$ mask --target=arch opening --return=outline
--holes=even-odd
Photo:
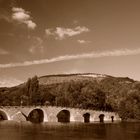
[[[70,112],[67,110],[61,110],[57,115],[58,122],[70,122]]]
[[[83,113],[84,121],[85,123],[89,123],[90,121],[90,114],[89,113],[85,113],[84,115]]]
[[[105,115],[104,114],[100,114],[99,116],[100,122],[104,122],[104,117]]]
[[[33,123],[39,123],[43,122],[44,118],[44,114],[42,110],[40,109],[36,109],[32,110],[29,114],[27,118],[27,120]]]
[[[111,116],[111,121],[114,122],[114,116]]]
[[[0,121],[7,120],[8,120],[8,117],[4,111],[0,110]]]

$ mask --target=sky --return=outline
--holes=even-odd
[[[26,81],[29,77],[33,77],[34,75],[41,76],[52,74],[84,73],[94,73],[105,74],[120,77],[129,77],[135,80],[140,80],[140,13],[140,0],[0,0],[0,87],[7,86],[14,86]]]

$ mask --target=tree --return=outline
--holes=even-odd
[[[39,85],[38,77],[36,76],[34,76],[31,80],[29,91],[30,100],[30,104],[33,105],[38,105],[40,102],[40,98]]]
[[[38,77],[36,76],[32,77],[34,78],[29,78],[25,85],[25,88],[23,89],[25,92],[26,99],[25,98],[23,98],[28,101],[28,103],[26,104],[31,105],[36,105],[40,103],[40,99],[39,84]]]
[[[123,120],[127,120],[128,118],[132,119],[136,119],[140,120],[140,95],[138,90],[131,90],[123,100],[122,98],[122,102],[121,100],[119,107],[119,111],[118,112],[120,116]]]

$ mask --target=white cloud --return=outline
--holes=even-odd
[[[43,53],[44,49],[45,48],[41,45],[34,45],[36,46],[32,46],[29,48],[29,52],[33,54],[37,53],[41,52],[39,53]]]
[[[10,53],[8,52],[7,51],[0,48],[0,55],[6,55]]]
[[[0,87],[10,87],[18,85],[22,83],[23,83],[23,81],[13,78],[7,77],[9,78],[6,77],[4,78],[0,78]]]
[[[12,19],[20,23],[25,24],[26,24],[29,29],[35,29],[36,25],[37,27],[36,23],[34,23],[31,19],[30,13],[27,11],[26,11],[22,8],[13,7],[12,10],[13,14],[12,12]]]
[[[47,36],[54,35],[55,35],[53,31],[53,29],[46,29],[45,32]]]
[[[72,28],[74,29],[70,28],[56,27],[56,29],[46,29],[45,31],[47,36],[51,35],[55,36],[55,39],[60,40],[65,39],[67,37],[71,37],[77,35],[78,35],[85,32],[89,32],[89,29],[86,27],[84,26],[80,27],[82,26],[78,26],[74,28]]]
[[[27,27],[31,29],[35,29],[36,25],[32,20],[29,20],[25,22],[27,25]]]
[[[11,22],[11,20],[8,15],[0,14],[0,19],[2,19],[8,22]]]
[[[29,49],[29,52],[33,54],[38,53],[43,53],[44,51],[43,40],[39,37],[30,37],[31,45]]]
[[[56,57],[49,59],[44,59],[31,61],[27,61],[19,63],[12,63],[4,64],[0,64],[0,68],[8,68],[12,67],[27,66],[41,64],[45,64],[57,62],[69,60],[81,59],[94,58],[109,57],[125,56],[132,55],[136,55],[140,54],[140,48],[136,48],[138,49],[132,49],[134,50],[128,49],[118,50],[110,51],[96,52],[86,53],[74,55],[65,55]]]
[[[90,41],[82,40],[77,40],[77,42],[81,44],[85,44],[90,43]]]
[[[0,8],[0,21],[1,19],[6,21],[10,23],[11,23],[11,16],[10,18],[11,15],[7,10]]]
[[[74,20],[73,23],[74,24],[78,24],[78,20]]]
[[[63,74],[71,74],[78,73],[82,73],[84,72],[78,69],[75,68],[71,70],[67,70],[67,72],[63,72]]]
[[[19,22],[23,22],[29,19],[30,17],[29,13],[24,10],[25,9],[19,8],[12,8],[13,13],[12,16],[13,19],[19,21]]]

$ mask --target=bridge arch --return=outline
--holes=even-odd
[[[4,120],[8,120],[8,116],[5,111],[1,110],[0,111],[0,121]]]
[[[104,114],[100,114],[99,116],[100,122],[104,122],[104,118],[106,116]]]
[[[114,122],[114,116],[112,114],[111,119],[111,121]]]
[[[39,123],[43,122],[44,118],[44,113],[42,109],[36,108],[37,109],[33,109],[29,114],[27,118],[27,120],[33,123]]]
[[[86,114],[83,114],[85,124],[86,123],[90,122],[90,113],[85,113]]]
[[[65,109],[63,110],[61,110],[57,115],[58,122],[70,122],[70,111]]]

